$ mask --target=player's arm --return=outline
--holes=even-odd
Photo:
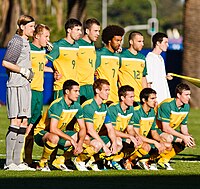
[[[89,135],[95,139],[100,142],[103,148],[103,150],[106,146],[106,145],[102,139],[101,139],[99,135],[94,128],[94,126],[92,122],[86,122],[85,125],[86,123],[87,132]]]
[[[187,125],[181,125],[180,129],[181,127],[181,133],[185,135],[190,135],[188,131],[188,129]]]
[[[122,131],[115,130],[116,134],[117,137],[129,139],[132,141],[130,142],[133,142],[135,147],[137,148],[139,146],[138,143],[137,139],[132,135],[126,133],[120,132]]]
[[[80,129],[78,133],[79,137],[79,139],[77,143],[77,148],[75,152],[74,150],[74,154],[80,154],[83,150],[82,145],[83,147],[83,143],[85,139],[86,133],[86,128],[85,124],[84,119],[77,119],[78,125],[79,125],[79,129]]]
[[[112,143],[112,148],[111,146],[112,150],[112,153],[115,154],[117,153],[117,140],[115,139],[117,139],[115,130],[112,125],[112,123],[106,123],[105,126],[107,130],[108,134],[108,136],[110,139]]]
[[[142,88],[147,88],[148,86],[146,76],[143,76],[142,79]]]
[[[191,137],[191,141],[189,145],[191,145],[187,147],[191,147],[195,146],[195,142],[193,137],[189,134],[187,125],[181,125],[181,133],[187,136],[190,136]]]
[[[158,133],[157,130],[151,130],[151,134],[153,139],[159,142],[162,142],[162,139]]]
[[[74,139],[68,135],[66,134],[57,127],[59,120],[54,118],[51,118],[50,121],[50,132],[54,134],[59,136],[59,137],[64,139],[65,140],[71,141],[70,142],[76,149],[76,145],[77,145]]]
[[[168,122],[162,122],[162,125],[163,131],[177,137],[182,139],[184,141],[185,145],[189,146],[193,146],[193,138],[189,135],[185,135],[179,132],[178,132],[172,128],[170,127]]]
[[[7,68],[7,69],[17,73],[20,73],[20,67],[17,65],[7,61],[3,60],[2,65],[3,67]]]
[[[126,133],[116,130],[115,129],[116,137],[117,137],[130,139],[130,135]]]
[[[52,68],[48,66],[44,66],[44,72],[48,72],[53,73],[54,72]]]
[[[138,146],[142,144],[142,142],[143,142],[141,138],[136,132],[133,126],[134,125],[128,125],[128,127],[126,129],[127,133],[134,137],[137,141],[137,144]]]

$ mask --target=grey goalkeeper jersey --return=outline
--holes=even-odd
[[[4,60],[17,65],[21,67],[27,68],[31,68],[30,53],[30,46],[28,40],[27,40],[16,34],[15,34],[11,40],[9,41],[6,52],[4,58]],[[10,70],[7,70],[7,72],[9,76],[9,78],[7,82],[7,87],[14,87],[25,86],[30,83],[29,82],[26,78],[19,73],[14,72]]]

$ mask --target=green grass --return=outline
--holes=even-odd
[[[176,169],[172,171],[161,170],[157,171],[148,171],[135,169],[131,171],[117,171],[113,170],[98,172],[88,171],[90,172],[82,172],[76,171],[68,173],[68,172],[57,171],[47,172],[22,172],[6,171],[2,170],[5,159],[5,137],[9,123],[6,113],[6,109],[3,105],[0,109],[0,124],[1,128],[0,135],[0,189],[9,188],[24,188],[28,189],[33,188],[41,189],[46,188],[81,188],[79,189],[86,188],[111,188],[115,189],[124,188],[155,188],[153,189],[161,188],[165,189],[166,188],[170,189],[175,188],[195,188],[199,187],[200,181],[200,140],[199,136],[200,110],[191,109],[188,123],[190,132],[196,140],[196,147],[193,149],[188,148],[174,158],[171,163],[172,167]],[[33,156],[34,159],[38,160],[41,155],[42,149],[36,145],[34,145]]]

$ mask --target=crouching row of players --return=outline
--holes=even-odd
[[[98,171],[104,168],[111,167],[118,170],[126,169],[130,170],[136,165],[144,169],[156,170],[158,165],[162,168],[169,170],[173,170],[169,163],[170,159],[186,147],[192,147],[196,144],[188,132],[187,121],[189,109],[190,89],[186,84],[179,84],[176,88],[176,98],[167,99],[161,103],[155,113],[156,103],[156,92],[150,88],[143,89],[140,94],[140,102],[134,108],[134,89],[127,85],[120,88],[118,92],[119,102],[111,104],[108,108],[104,102],[108,99],[110,88],[108,81],[103,79],[97,79],[93,85],[95,97],[87,101],[81,106],[77,101],[79,97],[79,84],[71,79],[64,82],[63,91],[64,96],[52,102],[51,104],[34,130],[34,137],[36,144],[43,147],[43,153],[38,165],[37,170],[50,171],[48,164],[48,160],[53,151],[58,148],[63,150],[63,154],[55,158],[51,163],[51,167],[65,171],[72,171],[66,162],[71,161],[79,171],[84,171],[93,170]],[[180,131],[175,130],[180,126]]]

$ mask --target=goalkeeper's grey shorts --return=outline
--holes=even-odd
[[[7,97],[6,101],[7,101],[6,105],[7,105],[8,118],[30,118],[31,116],[31,90],[29,82],[26,86],[14,87],[7,87]]]

